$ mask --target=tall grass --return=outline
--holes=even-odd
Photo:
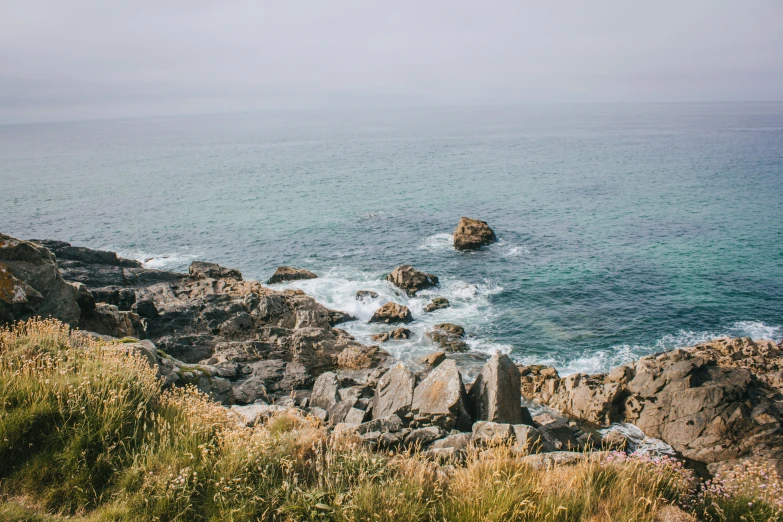
[[[98,341],[53,320],[33,320],[0,331],[0,520],[174,521],[316,520],[381,521],[653,521],[659,508],[676,503],[708,520],[762,520],[744,517],[763,513],[767,520],[780,520],[780,506],[769,488],[741,488],[724,498],[724,490],[695,489],[693,479],[677,462],[630,458],[586,459],[573,466],[535,470],[504,447],[472,451],[464,463],[440,466],[416,454],[372,453],[349,434],[331,435],[321,422],[293,411],[277,415],[263,425],[250,428],[240,425],[234,415],[192,388],[162,391],[154,369],[127,344]]]

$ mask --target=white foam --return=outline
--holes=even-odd
[[[176,252],[158,254],[154,254],[142,251],[130,251],[126,252],[118,252],[119,256],[140,261],[144,268],[163,270],[186,271],[191,262],[199,258],[199,254]]]
[[[438,233],[425,238],[419,248],[424,250],[439,251],[453,249],[453,242],[454,238],[452,234],[444,233]]]
[[[499,314],[489,298],[503,289],[488,281],[476,284],[446,277],[442,278],[439,287],[420,291],[416,297],[408,296],[395,286],[383,279],[384,273],[372,273],[337,267],[315,279],[296,281],[274,286],[274,288],[292,288],[301,289],[326,307],[345,312],[359,319],[339,325],[363,343],[372,344],[371,335],[392,329],[387,325],[366,323],[382,304],[392,301],[408,306],[415,321],[405,326],[413,332],[408,340],[392,340],[383,344],[383,348],[399,359],[409,361],[438,349],[424,334],[436,324],[448,322],[464,326],[466,333],[466,342],[472,350],[491,354],[495,352],[510,353],[512,349],[510,345],[498,343],[486,333],[487,325]],[[428,313],[423,310],[433,297],[445,297],[450,301],[450,307]],[[355,299],[357,290],[369,290],[378,293],[378,298],[360,300]]]
[[[489,248],[497,253],[502,257],[507,258],[520,257],[529,254],[529,248],[525,246],[512,244],[502,239],[489,246],[491,247]]]

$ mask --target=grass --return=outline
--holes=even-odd
[[[655,460],[618,455],[606,460],[587,459],[577,465],[535,470],[505,447],[472,451],[464,463],[440,467],[416,454],[372,453],[349,434],[331,435],[321,422],[293,411],[277,415],[262,426],[242,427],[231,413],[191,387],[162,391],[154,369],[128,345],[95,340],[54,320],[33,320],[0,331],[0,519],[10,521],[243,521],[247,520],[412,521],[654,521],[657,511],[667,505],[680,505],[703,520],[781,520],[780,480],[761,467],[696,487],[689,473],[674,459]]]

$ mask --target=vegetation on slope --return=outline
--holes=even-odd
[[[330,434],[320,421],[291,412],[275,416],[262,426],[245,427],[227,410],[193,389],[163,390],[147,360],[120,343],[105,343],[52,320],[35,320],[0,331],[0,520],[73,520],[195,520],[234,521],[249,520],[510,521],[652,521],[670,505],[678,505],[706,520],[782,520],[780,480],[763,467],[746,470],[744,482],[720,480],[699,486],[677,461],[618,456],[606,460],[587,459],[578,465],[535,470],[502,447],[473,452],[462,465],[439,466],[414,454],[372,453],[347,434]]]

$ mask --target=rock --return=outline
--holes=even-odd
[[[423,448],[427,446],[438,439],[445,437],[446,433],[443,429],[433,426],[426,427],[420,428],[413,430],[404,437],[404,442],[407,446],[415,448]]]
[[[356,429],[357,433],[363,434],[375,432],[378,433],[385,432],[394,433],[402,431],[404,427],[403,421],[401,420],[399,416],[393,414],[383,417],[374,419],[363,423]]]
[[[427,332],[426,336],[441,346],[448,352],[463,352],[469,349],[466,343],[462,340],[465,333],[463,327],[449,323],[442,323],[434,326],[432,331]]]
[[[371,340],[378,342],[385,342],[390,339],[401,340],[410,338],[411,332],[408,328],[401,327],[389,332],[385,332],[381,334],[375,334],[371,336]]]
[[[267,284],[275,284],[283,282],[317,278],[317,275],[307,270],[284,266],[280,266],[276,270],[272,277],[267,282]]]
[[[518,453],[537,453],[541,451],[550,451],[554,448],[548,445],[537,428],[526,424],[511,425],[514,432],[515,445],[511,448]]]
[[[312,407],[318,407],[328,411],[341,400],[339,393],[339,384],[336,375],[332,372],[327,372],[320,375],[315,381],[310,399],[310,403]]]
[[[442,351],[437,352],[433,352],[418,359],[420,363],[428,366],[434,367],[446,360],[446,353]]]
[[[77,300],[77,288],[65,282],[55,262],[55,256],[46,248],[31,242],[18,240],[0,233],[0,324],[23,320],[36,316],[56,318],[75,327],[82,313]]]
[[[439,449],[452,448],[461,451],[467,451],[472,443],[472,433],[452,433],[452,434],[444,438],[437,440],[431,444],[430,449]]]
[[[414,413],[414,420],[421,425],[435,425],[447,430],[455,428],[462,430],[470,429],[472,421],[465,406],[466,393],[461,376],[453,360],[447,360],[435,368],[415,389],[411,408]]]
[[[687,458],[706,464],[712,473],[727,465],[749,459],[770,461],[783,468],[783,405],[776,399],[782,391],[774,377],[783,365],[777,345],[771,341],[753,341],[747,338],[722,338],[692,347],[646,357],[614,370],[606,375],[574,375],[561,379],[553,370],[544,377],[542,370],[531,370],[523,376],[522,393],[531,393],[530,398],[579,418],[604,425],[614,422],[633,423],[649,436],[661,439]]]
[[[388,324],[397,323],[409,323],[413,320],[409,309],[405,306],[397,304],[398,303],[389,302],[377,310],[369,321],[370,323],[379,322]]]
[[[266,386],[264,384],[264,380],[256,377],[252,377],[242,382],[240,385],[234,387],[233,394],[235,402],[239,404],[251,404],[259,400],[268,401]]]
[[[240,270],[226,268],[214,263],[199,261],[193,261],[189,267],[189,274],[191,278],[198,279],[205,279],[209,278],[214,279],[225,279],[229,278],[238,280],[242,280],[242,276]]]
[[[425,312],[433,312],[433,311],[450,307],[450,303],[447,298],[440,297],[436,297],[431,300],[424,308]]]
[[[55,255],[58,260],[65,260],[76,261],[88,264],[98,264],[130,268],[139,268],[143,265],[138,261],[121,258],[114,252],[90,249],[85,247],[78,247],[66,242],[49,240],[31,240],[36,243],[50,250]]]
[[[251,426],[265,422],[269,418],[278,413],[284,412],[290,409],[279,405],[258,404],[240,405],[231,406],[230,410],[238,415],[239,424],[247,426]]]
[[[385,418],[391,415],[398,415],[405,416],[410,410],[413,400],[415,384],[415,376],[401,363],[399,363],[381,377],[377,385],[372,410],[373,419]]]
[[[98,303],[89,317],[83,317],[78,324],[81,329],[104,334],[119,338],[126,337],[134,337],[139,335],[144,330],[139,316],[131,312],[119,311],[116,306],[103,303]]]
[[[141,317],[150,318],[156,318],[159,314],[157,309],[154,303],[151,299],[142,299],[144,300],[136,301],[132,306],[131,310]]]
[[[309,413],[314,417],[325,423],[328,419],[328,413],[325,409],[318,407],[309,408]]]
[[[584,447],[576,437],[582,434],[580,430],[578,433],[576,428],[568,424],[567,420],[562,417],[546,424],[539,424],[538,429],[541,436],[544,451],[578,451]]]
[[[678,507],[671,505],[662,505],[656,512],[654,522],[698,522],[697,518],[689,514]]]
[[[414,296],[418,291],[432,287],[437,286],[439,281],[436,276],[416,270],[411,265],[402,265],[395,268],[385,279],[403,290],[409,295]]]
[[[521,406],[521,390],[519,370],[507,355],[495,353],[482,369],[470,390],[469,401],[473,418],[477,420],[484,420],[498,423],[519,424],[534,424],[527,409]]]
[[[550,469],[559,466],[570,466],[578,464],[584,461],[588,458],[587,454],[583,453],[564,451],[556,451],[552,452],[533,454],[521,457],[520,462],[531,467],[532,469],[537,470]]]
[[[611,450],[624,451],[628,447],[629,443],[628,437],[621,433],[619,430],[613,429],[603,436],[601,443],[602,447],[607,450]]]
[[[337,363],[340,368],[353,369],[367,369],[372,368],[384,363],[391,357],[389,353],[381,349],[377,346],[365,346],[358,343],[351,343],[337,355]]]
[[[490,228],[486,222],[472,219],[466,217],[462,217],[454,233],[454,247],[458,250],[475,250],[495,242],[496,238],[494,231]]]
[[[373,291],[367,290],[360,290],[356,292],[355,296],[357,300],[362,301],[368,300],[375,299],[379,297],[378,293]]]
[[[510,445],[515,439],[515,434],[511,424],[481,421],[473,423],[472,432],[473,436],[472,439],[474,443],[487,446],[498,445]]]

